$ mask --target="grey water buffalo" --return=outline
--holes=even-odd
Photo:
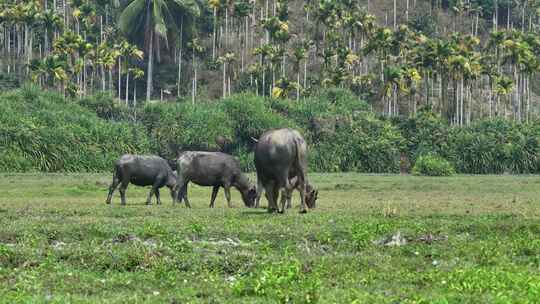
[[[240,193],[245,206],[252,207],[256,196],[256,192],[255,188],[250,182],[247,176],[241,170],[239,161],[232,156],[224,153],[217,152],[187,151],[180,154],[177,160],[177,168],[178,172],[177,183],[177,201],[184,200],[187,207],[191,207],[187,195],[188,185],[189,181],[201,186],[211,186],[213,189],[210,203],[210,207],[213,208],[220,187],[224,188],[226,199],[229,207],[232,207],[230,189],[232,187],[236,188]]]
[[[121,204],[126,205],[125,193],[129,183],[139,186],[152,186],[147,199],[147,204],[151,203],[152,196],[156,195],[157,203],[161,205],[159,188],[166,186],[171,190],[171,194],[173,201],[176,196],[175,188],[177,179],[175,174],[166,160],[158,156],[148,155],[138,155],[124,154],[115,164],[115,170],[113,175],[113,179],[106,202],[107,204],[111,203],[112,196],[116,188],[120,185]]]
[[[307,208],[315,208],[316,204],[316,201],[318,197],[318,191],[310,184],[306,183],[306,197],[305,197]],[[292,193],[288,193],[284,190],[282,190],[281,195],[286,198],[286,208],[289,209],[291,208]],[[299,191],[299,180],[297,176],[289,179],[289,183],[291,184],[293,188]],[[259,203],[262,193],[265,189],[260,189],[258,193],[255,203],[255,208],[259,208]]]
[[[285,203],[287,199],[290,199],[292,192],[295,188],[299,190],[301,201],[300,213],[307,212],[306,205],[307,201],[306,196],[306,189],[308,184],[307,175],[307,145],[304,139],[298,131],[287,128],[267,131],[257,141],[255,149],[255,163],[257,174],[257,197],[260,197],[263,187],[265,192],[268,203],[268,211],[273,212],[277,210],[281,213],[285,213]],[[284,188],[284,194],[281,198],[281,209],[278,208],[277,203],[279,196],[279,190]],[[313,196],[310,200],[310,204],[313,203],[310,207],[314,207],[314,201],[317,195],[317,191],[312,189]],[[295,183],[293,178],[297,178]]]

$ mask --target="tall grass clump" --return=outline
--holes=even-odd
[[[395,120],[394,124],[398,126],[404,139],[404,151],[408,158],[413,166],[419,156],[430,154],[434,154],[449,158],[450,149],[449,144],[450,128],[439,114],[434,113],[431,109],[426,107],[419,110],[416,116],[401,120]]]
[[[140,125],[126,122],[113,122],[100,119],[92,112],[71,101],[64,100],[60,95],[48,92],[44,93],[33,87],[27,87],[0,95],[0,156],[0,171],[15,171],[19,172],[34,171],[56,172],[95,171],[109,170],[116,159],[123,153],[145,153],[150,151],[150,145],[145,131]]]
[[[399,172],[400,153],[403,140],[398,128],[387,121],[379,119],[369,112],[362,112],[352,115],[339,117],[334,128],[319,136],[319,141],[312,145],[310,161],[312,168],[319,171],[327,171],[331,172],[350,171],[373,173],[395,173]]]
[[[431,154],[426,154],[418,157],[412,171],[413,175],[438,176],[450,176],[455,174],[455,170],[451,163],[445,159],[437,155]]]
[[[518,124],[501,119],[481,121],[466,127],[453,128],[449,141],[449,145],[452,149],[452,158],[459,172],[479,174],[497,174],[506,172],[515,174],[540,173],[540,124]]]
[[[220,105],[227,114],[229,118],[234,125],[236,139],[240,145],[248,145],[252,142],[252,138],[258,138],[261,134],[270,129],[283,128],[288,127],[299,128],[290,118],[275,111],[266,103],[264,98],[248,94],[240,94],[228,98],[222,101]]]
[[[141,119],[147,130],[157,153],[171,158],[175,157],[178,151],[189,150],[221,150],[219,138],[226,143],[233,141],[235,136],[234,124],[222,107],[215,103],[200,103],[194,105],[186,103],[168,104],[149,104],[145,106],[141,114]]]

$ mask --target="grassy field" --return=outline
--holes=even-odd
[[[298,214],[298,194],[293,197],[293,208],[285,215],[267,214],[264,209],[247,209],[242,206],[238,193],[234,193],[235,208],[228,209],[221,191],[218,197],[217,209],[208,209],[211,188],[190,187],[191,210],[172,205],[168,190],[162,190],[163,205],[143,205],[148,189],[131,186],[127,190],[128,206],[120,206],[117,192],[112,205],[104,204],[111,176],[107,174],[0,174],[0,303],[91,303],[392,303],[540,303],[540,176],[463,176],[436,178],[389,175],[329,174],[311,175],[312,182],[320,189],[318,207],[305,215]],[[399,233],[407,243],[389,247],[385,239]]]

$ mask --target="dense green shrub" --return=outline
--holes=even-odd
[[[122,104],[118,103],[110,94],[104,93],[98,93],[100,94],[85,97],[79,100],[79,104],[95,112],[98,117],[105,119],[119,120],[123,119],[127,119],[130,115],[130,109]]]
[[[470,126],[459,128],[453,128],[449,141],[449,145],[452,149],[451,157],[459,172],[480,174],[509,172],[510,173],[540,173],[540,160],[538,156],[540,152],[540,124],[517,124],[500,119],[488,121],[481,121]]]
[[[233,96],[219,102],[175,103],[151,103],[134,110],[118,104],[114,99],[106,95],[90,97],[77,101],[67,101],[58,95],[29,88],[0,95],[0,171],[87,171],[108,170],[116,157],[123,153],[154,153],[173,159],[179,150],[219,150],[236,155],[245,170],[253,171],[253,140],[269,129],[287,127],[299,129],[308,142],[310,169],[316,171],[352,171],[376,173],[399,173],[401,156],[407,156],[417,174],[439,175],[439,171],[448,172],[452,166],[458,173],[540,173],[540,123],[517,124],[502,120],[481,121],[465,127],[450,126],[426,107],[413,118],[387,120],[376,116],[355,96],[343,90],[320,91],[319,95],[300,100],[270,99],[247,94]],[[133,123],[136,113],[139,124]]]
[[[455,170],[453,166],[445,159],[439,156],[432,154],[428,154],[419,156],[411,172],[415,175],[438,176],[449,176],[455,174]]]
[[[357,114],[342,118],[336,127],[335,132],[317,143],[312,145],[310,161],[312,168],[321,171],[328,171],[332,172],[343,171],[354,171],[375,173],[392,172],[399,172],[399,159],[400,151],[403,140],[397,128],[387,121],[382,121],[369,112],[363,112]]]
[[[305,130],[310,131],[306,133],[307,139],[311,142],[317,142],[323,139],[326,134],[332,136],[337,124],[346,116],[368,110],[368,105],[349,91],[341,89],[330,89],[320,91],[318,96],[312,96],[308,98],[295,101],[280,99],[268,99],[270,107],[282,115],[293,120]]]
[[[287,127],[298,128],[296,124],[285,116],[280,115],[271,109],[265,102],[264,98],[253,95],[245,94],[241,94],[226,99],[220,102],[220,105],[228,115],[230,121],[234,124],[235,134],[238,141],[242,144],[246,145],[252,141],[251,137],[257,138],[267,130],[271,129]]]
[[[0,95],[0,156],[0,171],[87,171],[97,171],[110,170],[113,163],[122,153],[147,153],[150,149],[149,141],[144,130],[140,125],[122,122],[110,122],[97,118],[95,114],[73,102],[67,101],[57,94],[51,93],[43,93],[34,88],[25,88]]]
[[[195,105],[183,103],[178,104],[150,104],[143,108],[142,118],[141,118],[147,129],[157,152],[171,158],[175,156],[179,150],[219,150],[220,148],[216,140],[219,135],[226,141],[230,142],[234,141],[234,131],[233,124],[229,117],[221,107],[214,103],[199,103]]]
[[[404,139],[405,139],[404,151],[413,165],[417,158],[421,155],[432,153],[448,157],[449,150],[448,141],[450,128],[449,127],[440,116],[434,113],[428,108],[422,108],[415,117],[404,119],[406,120],[396,120],[394,123],[399,127]]]

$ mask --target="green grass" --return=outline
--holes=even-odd
[[[298,214],[298,197],[293,197],[293,209],[285,215],[269,215],[262,209],[242,208],[238,193],[234,193],[235,208],[228,209],[221,191],[214,211],[208,208],[210,188],[190,187],[191,211],[182,206],[172,207],[168,190],[162,190],[163,205],[144,206],[148,189],[129,186],[127,194],[128,206],[120,206],[117,192],[111,206],[104,203],[111,174],[2,174],[0,181],[0,303],[46,302],[51,303],[142,303],[482,303],[540,303],[540,176],[460,176],[437,178],[389,175],[327,174],[311,175],[312,182],[320,189],[318,207],[305,215]],[[407,238],[408,244],[396,247],[378,245],[373,242],[398,232]],[[436,239],[431,242],[421,240],[430,234]]]

